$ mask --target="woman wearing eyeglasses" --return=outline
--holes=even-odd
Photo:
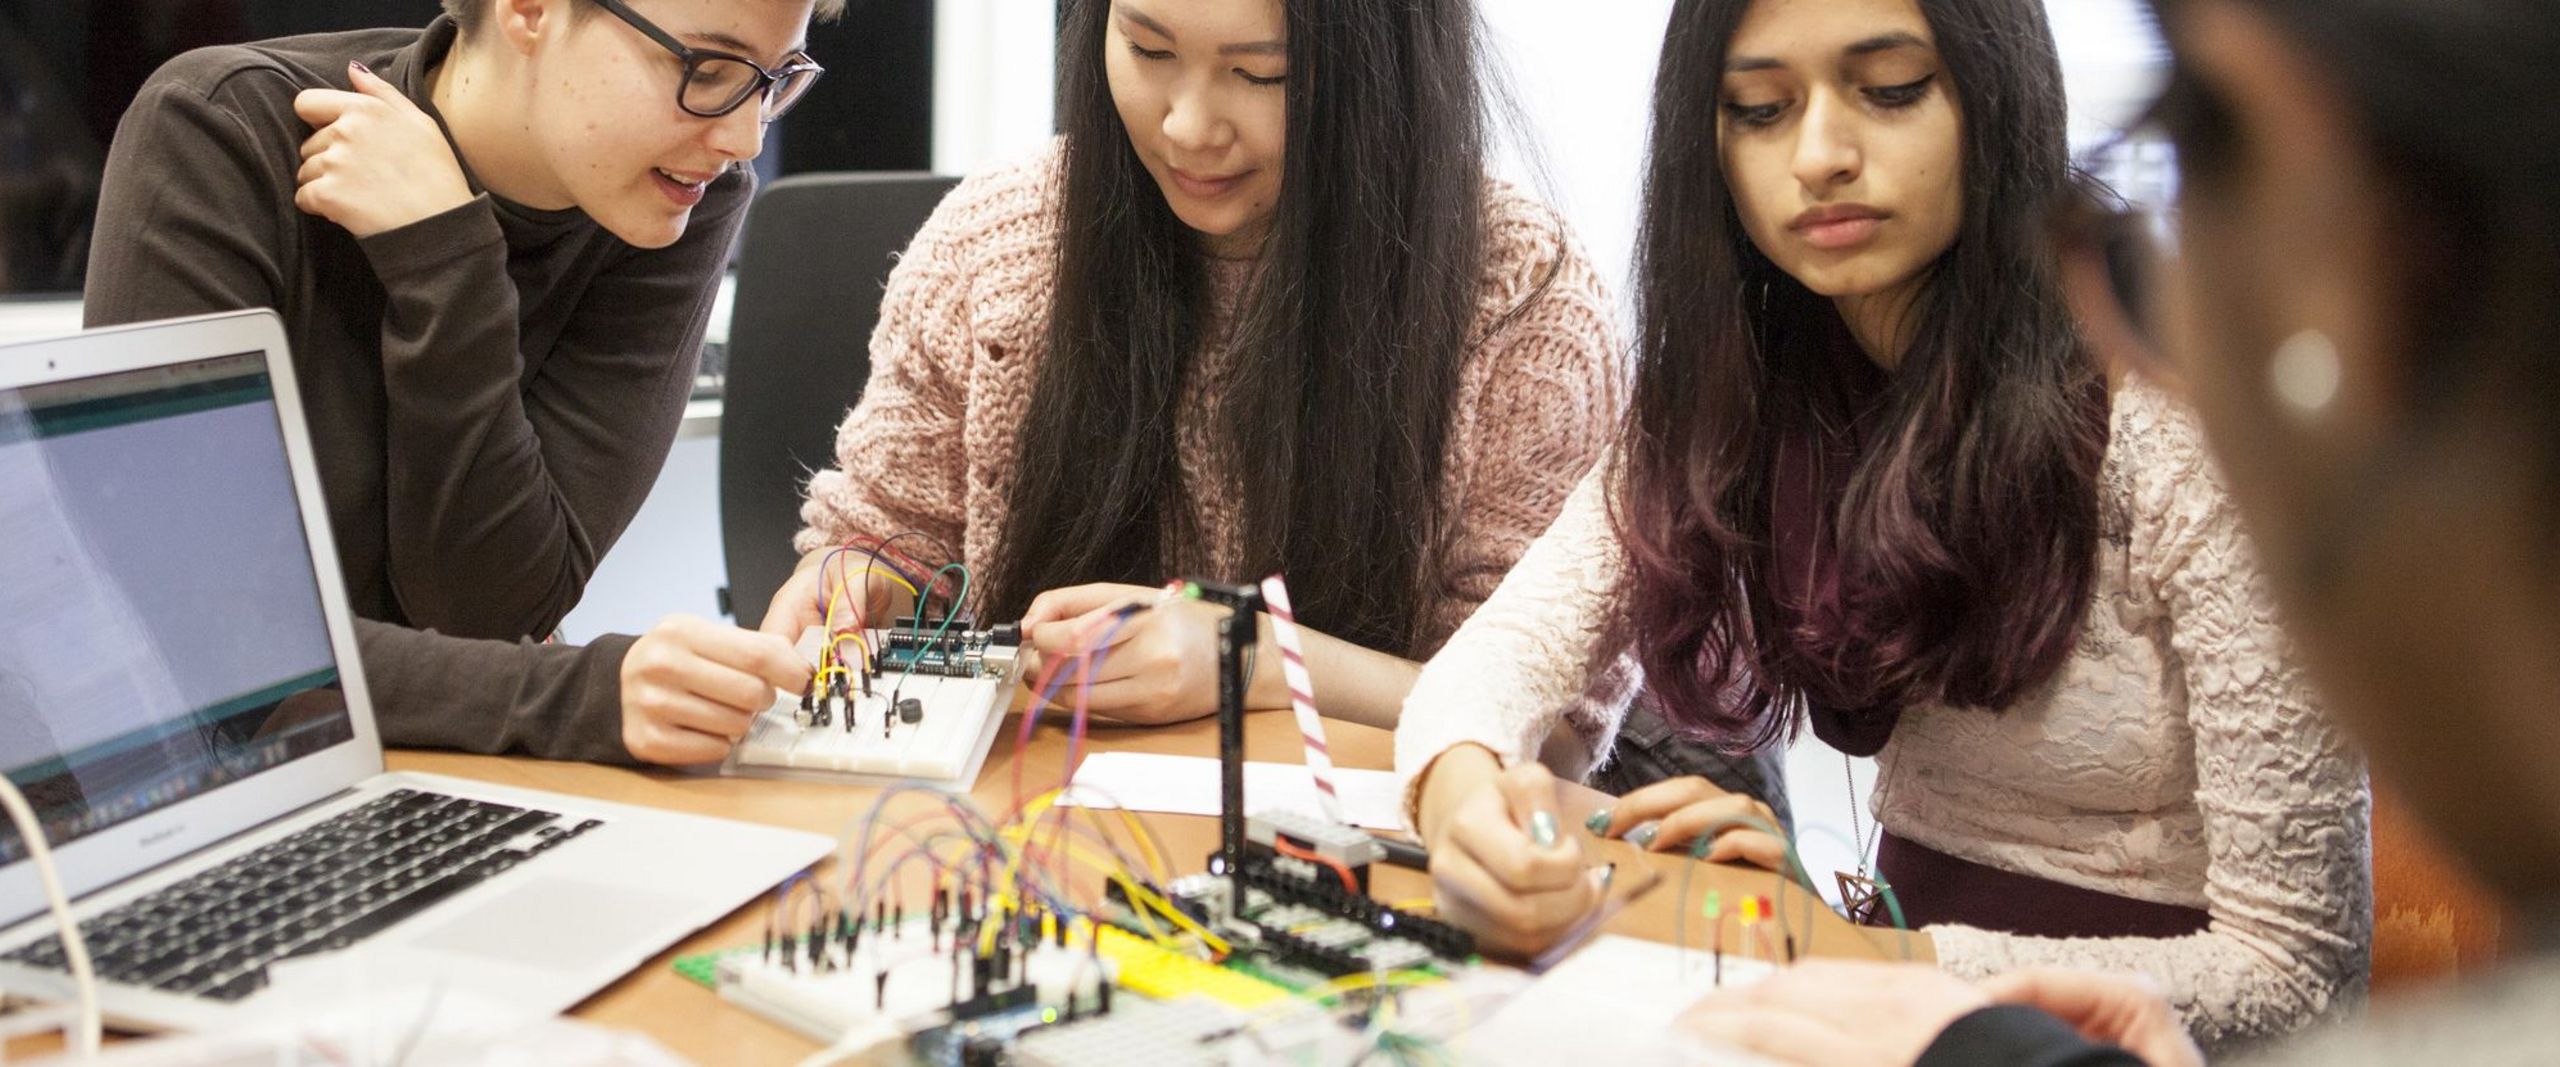
[[[1879,874],[1949,973],[1977,977],[2037,964],[2076,963],[2154,975],[2198,1035],[2217,1042],[2285,1032],[2349,1003],[2362,989],[2371,916],[2363,777],[2277,633],[2250,548],[2187,411],[2152,386],[2109,376],[2079,340],[2040,227],[2045,206],[2070,195],[2061,74],[2040,0],[1683,0],[1672,15],[1659,77],[1644,245],[1636,401],[1621,447],[1413,689],[1398,737],[1398,768],[1419,782],[1419,821],[1446,909],[1503,946],[1537,947],[1579,918],[1599,896],[1571,838],[1554,831],[1559,798],[1535,756],[1559,694],[1576,690],[1599,648],[1628,648],[1670,715],[1717,742],[1754,746],[1790,736],[1805,719],[1836,747],[1878,758]],[[1675,781],[1627,795],[1596,829],[1674,849],[1733,825],[1744,806],[1697,782]],[[1775,842],[1746,829],[1714,843],[1716,853],[1775,861]]]
[[[113,139],[85,298],[92,326],[260,306],[277,310],[291,342],[340,556],[385,741],[599,759],[699,759],[638,716],[627,733],[617,696],[659,695],[703,713],[806,680],[789,647],[692,620],[672,620],[638,642],[615,636],[583,649],[526,645],[553,630],[645,498],[677,429],[725,257],[748,203],[763,130],[819,73],[800,50],[811,14],[834,15],[842,0],[445,0],[447,13],[422,30],[370,30],[200,50],[171,61],[143,87]]]
[[[1553,212],[1488,177],[1472,5],[1464,0],[1078,0],[1061,17],[1061,141],[1052,153],[975,177],[952,194],[910,246],[890,281],[866,392],[841,429],[837,467],[812,479],[802,548],[819,550],[776,598],[764,627],[785,635],[817,621],[824,545],[914,531],[913,553],[970,565],[981,618],[1024,619],[1032,646],[1052,657],[1082,647],[1099,617],[1177,575],[1246,580],[1286,572],[1319,702],[1329,715],[1389,724],[1417,665],[1490,591],[1595,456],[1617,413],[1620,372],[1604,286]],[[1214,607],[1172,602],[1129,619],[1094,675],[1089,707],[1121,721],[1160,724],[1214,711]],[[1287,706],[1280,656],[1265,649],[1246,695],[1250,707]]]

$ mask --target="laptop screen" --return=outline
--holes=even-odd
[[[298,505],[272,384],[258,352],[0,391],[0,673],[0,769],[22,788],[55,845],[66,843],[347,740],[353,736]],[[25,843],[0,819],[0,862],[21,859]]]

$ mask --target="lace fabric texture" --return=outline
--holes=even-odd
[[[2117,392],[2101,489],[2103,530],[2097,597],[2072,660],[2032,697],[1999,713],[1933,706],[1908,710],[1879,759],[1874,816],[1898,835],[1966,860],[2123,896],[2202,908],[2213,918],[2206,932],[2179,938],[2048,939],[1951,926],[1930,929],[1943,968],[1969,977],[2045,963],[2147,973],[2160,981],[2199,1038],[2209,1045],[2286,1032],[2362,999],[2372,924],[2368,794],[2361,760],[2325,717],[2286,648],[2238,519],[2188,414],[2157,389],[2131,382]],[[1569,498],[1563,513],[1425,671],[1408,699],[1397,739],[1397,769],[1411,782],[1447,747],[1473,741],[1510,764],[1542,756],[1561,774],[1580,777],[1606,748],[1624,711],[1633,664],[1598,647],[1624,566],[1612,533],[1601,474],[1594,472]]]

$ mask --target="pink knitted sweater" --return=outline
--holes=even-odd
[[[863,533],[885,536],[914,529],[929,542],[914,554],[985,569],[1005,521],[1018,441],[1044,355],[1060,227],[1061,157],[1055,145],[1036,158],[976,175],[951,192],[922,228],[890,276],[872,348],[869,384],[838,432],[836,466],[813,477],[796,546],[803,552]],[[1487,181],[1485,261],[1479,286],[1477,325],[1452,418],[1442,494],[1453,533],[1425,640],[1434,649],[1479,605],[1557,512],[1614,428],[1626,384],[1606,287],[1556,214],[1501,183]],[[1185,488],[1208,544],[1176,547],[1185,569],[1239,580],[1242,503],[1209,447],[1226,349],[1211,343],[1179,420]],[[1251,264],[1227,261],[1213,267],[1220,323],[1239,295]]]

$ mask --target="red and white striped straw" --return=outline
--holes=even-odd
[[[1324,818],[1333,823],[1345,826],[1324,729],[1313,699],[1311,678],[1304,660],[1303,645],[1282,577],[1276,574],[1262,580],[1261,587],[1266,609],[1272,618],[1275,638],[1282,655],[1284,674],[1305,750],[1305,756]]]

